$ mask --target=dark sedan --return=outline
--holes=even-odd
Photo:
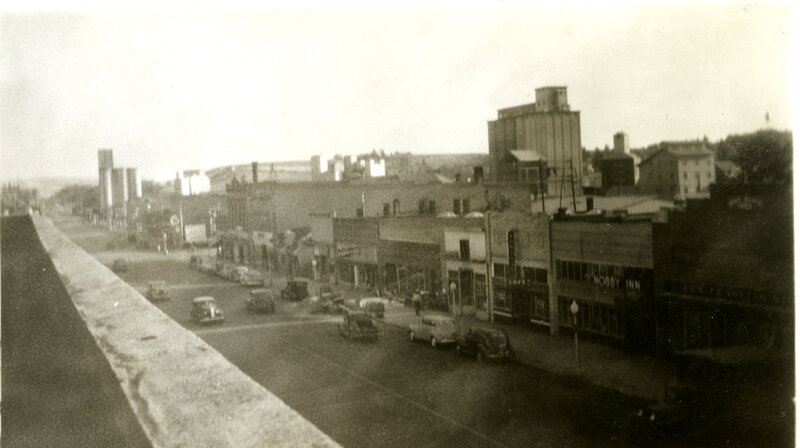
[[[461,354],[475,356],[479,362],[484,363],[491,361],[510,361],[516,358],[511,346],[510,341],[505,331],[497,329],[485,327],[474,327],[469,329],[467,333],[460,336],[456,344],[456,350]]]

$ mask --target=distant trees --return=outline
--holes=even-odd
[[[34,207],[39,205],[39,194],[37,188],[29,188],[23,187],[19,184],[5,183],[2,187],[0,202],[2,206],[3,211],[15,214],[20,213],[25,213],[29,207]]]
[[[791,132],[766,129],[752,133],[739,135],[731,135],[713,146],[718,160],[730,160],[737,164],[742,170],[741,181],[747,183],[774,184],[792,184],[792,158],[793,138]]]

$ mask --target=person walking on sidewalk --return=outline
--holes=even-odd
[[[420,312],[421,304],[421,296],[419,292],[420,291],[414,291],[412,298],[412,304],[415,311],[415,314],[418,316]]]

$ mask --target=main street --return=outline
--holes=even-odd
[[[202,338],[248,375],[271,391],[344,446],[360,447],[383,446],[629,446],[625,425],[627,413],[637,404],[633,400],[610,390],[593,387],[520,364],[484,366],[449,349],[436,349],[407,341],[405,329],[378,322],[382,333],[377,343],[347,341],[336,331],[339,317],[315,313],[308,300],[296,304],[278,299],[276,314],[251,315],[243,308],[248,289],[190,268],[185,256],[168,256],[143,252],[99,252],[95,256],[107,263],[117,256],[125,256],[131,267],[119,277],[143,292],[148,280],[166,280],[172,300],[156,305],[166,314]],[[215,297],[227,316],[222,325],[197,326],[189,318],[191,298],[204,295]],[[84,232],[78,242],[92,248],[105,247],[95,241],[104,233],[88,234]],[[275,277],[272,288],[277,298],[286,279]],[[60,224],[68,234],[80,226]]]

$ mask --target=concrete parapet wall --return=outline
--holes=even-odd
[[[145,433],[156,447],[186,446],[191,447],[275,447],[292,446],[337,447],[337,443],[240,370],[193,333],[181,327],[95,259],[68,239],[46,219],[37,217],[33,220],[39,236],[75,305],[108,361]]]

